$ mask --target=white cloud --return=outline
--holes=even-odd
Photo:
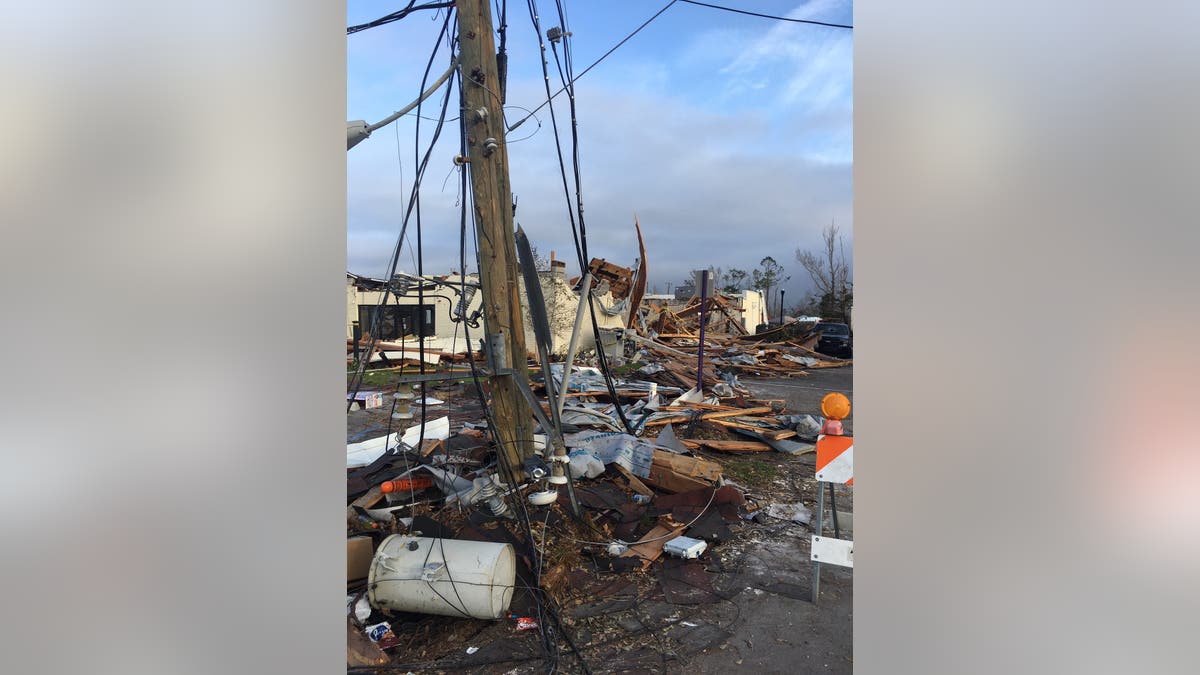
[[[638,253],[632,214],[637,213],[646,237],[651,285],[677,284],[691,269],[708,266],[754,268],[765,255],[773,255],[792,276],[787,297],[798,299],[806,285],[793,250],[819,246],[821,229],[835,218],[850,240],[852,231],[850,51],[849,31],[764,21],[766,31],[729,28],[706,32],[680,44],[672,60],[621,65],[621,60],[607,62],[578,84],[578,114],[585,214],[590,255],[629,266]],[[377,275],[386,267],[401,220],[395,132],[388,128],[349,152],[348,179],[350,184],[348,262],[352,271]],[[514,192],[519,198],[517,218],[539,250],[567,260],[571,275],[578,272],[547,109],[537,113],[543,127],[531,138],[510,144],[510,167]],[[426,271],[443,272],[458,266],[457,173],[441,191],[457,147],[457,124],[449,124],[430,164],[423,201]],[[508,102],[532,108],[545,96],[540,73],[514,72],[509,85]],[[408,186],[413,178],[412,121],[400,122],[401,157]],[[822,17],[846,3],[810,2],[790,15]],[[565,97],[559,97],[558,115],[569,170],[570,135]],[[723,42],[712,51],[701,49],[698,42],[718,33]],[[514,140],[528,135],[537,127],[532,119],[513,134]],[[373,96],[379,86],[363,82],[358,97],[369,87]],[[409,100],[393,92],[392,108]],[[407,249],[400,265],[412,267]],[[425,139],[433,125],[422,123]]]

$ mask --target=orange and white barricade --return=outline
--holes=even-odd
[[[819,597],[820,567],[823,563],[853,568],[853,541],[834,537],[825,537],[823,531],[824,499],[824,486],[828,483],[832,501],[834,483],[853,486],[853,437],[841,435],[841,419],[849,415],[849,400],[840,394],[830,394],[822,402],[822,411],[829,420],[818,437],[816,444],[817,511],[815,517],[810,556],[813,563],[812,578],[812,598],[815,605]],[[832,503],[834,521],[837,526],[836,503]]]

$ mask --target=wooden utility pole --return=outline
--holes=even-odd
[[[531,456],[533,450],[532,411],[513,378],[527,379],[527,355],[518,281],[513,220],[513,210],[499,79],[489,0],[459,0],[457,7],[465,125],[475,214],[478,232],[478,247],[484,314],[488,346],[493,335],[503,334],[504,356],[495,368],[511,369],[512,375],[492,375],[493,417],[497,427],[494,431],[511,466],[519,471],[524,457]]]

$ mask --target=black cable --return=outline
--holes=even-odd
[[[408,208],[405,212],[400,233],[397,239],[389,265],[384,293],[379,301],[375,315],[372,319],[367,350],[367,358],[362,361],[356,371],[351,391],[356,396],[361,386],[367,363],[378,339],[378,327],[392,289],[391,281],[395,274],[413,206],[419,195],[420,186],[428,160],[429,153],[427,153],[425,164],[418,163],[417,175],[414,180]],[[420,91],[424,91],[429,74],[441,44],[441,35],[440,33],[422,78]],[[448,30],[449,16],[442,29],[443,34]],[[436,134],[429,148],[430,154],[437,138]],[[445,105],[443,105],[442,118],[445,114]],[[351,403],[348,401],[348,411]],[[350,396],[352,403],[354,397]]]
[[[678,1],[679,0],[671,0],[664,7],[644,22],[636,29],[611,48],[604,54],[581,72],[578,76],[574,77],[571,83],[580,78],[601,62],[617,49],[643,29]],[[548,98],[528,115],[508,127],[507,131],[512,131],[527,120],[532,116],[532,112],[536,112],[547,105],[554,98],[559,94],[566,90],[565,85]]]
[[[830,504],[835,534],[835,538],[840,539],[840,528],[836,506],[836,499],[834,485],[832,482],[828,482],[831,506]]]
[[[836,28],[853,29],[853,25],[830,23],[812,20],[797,19],[793,18],[764,14],[701,2],[694,0],[680,0],[685,3],[700,6],[747,15],[790,22],[824,26]]]
[[[420,192],[416,193],[417,261],[417,288],[418,292],[417,315],[417,330],[419,365],[417,370],[422,377],[426,374],[425,341],[426,335],[425,283],[424,282],[422,226]],[[448,85],[443,102],[441,116],[429,149],[430,153],[440,134],[443,126],[452,88]],[[428,405],[421,404],[421,412],[420,431],[416,447],[419,452],[424,443],[426,427],[428,419]],[[453,15],[453,10],[448,13],[442,30],[449,40],[449,50],[453,58],[457,39],[449,36],[448,27]],[[421,123],[420,110],[423,102],[418,102],[415,126],[415,136],[419,140]],[[422,401],[427,398],[426,388],[423,380],[420,391]],[[417,146],[414,142],[414,162],[419,161]]]
[[[387,275],[388,281],[372,321],[367,350],[368,357],[359,362],[351,387],[352,394],[347,403],[348,412],[361,386],[369,357],[378,339],[378,326],[392,290],[391,281],[394,277],[410,220],[415,204],[419,199],[420,187],[432,153],[443,127],[448,106],[450,89],[447,87],[447,94],[443,101],[441,115],[428,149],[423,159],[419,163],[416,176],[411,190],[408,208],[405,212],[401,229],[389,265]],[[448,31],[452,12],[448,12],[434,49],[427,64],[421,83],[421,91],[424,91],[433,62],[440,50],[442,35],[449,35]]]
[[[580,249],[580,266],[582,271],[588,269],[588,254],[585,219],[581,191],[581,178],[576,103],[574,87],[573,66],[569,57],[569,32],[563,32],[562,39],[564,44],[565,68],[560,60],[554,40],[550,43],[560,75],[564,82],[564,88],[568,90],[568,97],[571,120],[572,144],[572,158],[578,225],[577,241]],[[614,403],[619,420],[628,434],[635,435],[635,429],[625,414],[616,391],[607,357],[604,351],[593,299],[589,291],[587,300],[596,346],[598,364],[605,381],[607,390]],[[560,1],[556,0],[559,10],[560,20],[565,20]],[[637,311],[632,306],[629,311]],[[558,137],[555,127],[556,143]],[[568,202],[570,196],[567,190]]]
[[[424,5],[415,6],[415,0],[411,0],[403,9],[375,20],[349,27],[346,30],[346,34],[350,35],[361,31],[380,26],[400,20],[412,13],[421,10],[425,10],[446,8],[455,6],[456,2],[440,2],[428,3]]]
[[[503,0],[499,12],[500,23],[498,32],[499,36],[499,45],[497,55],[497,66],[500,95],[500,102],[502,107],[506,99],[507,70],[508,58],[506,46],[507,34],[507,0]],[[503,115],[503,108],[501,112]]]
[[[557,159],[559,163],[564,193],[566,197],[568,217],[574,243],[577,258],[581,271],[587,267],[576,224],[574,211],[571,206],[571,199],[563,156],[561,143],[554,106],[550,105],[550,111],[551,125],[554,135]],[[526,0],[535,34],[538,37],[544,84],[548,103],[553,97],[550,92],[550,83],[544,38],[542,33],[538,14],[534,0]],[[516,124],[508,130],[516,128]]]
[[[473,382],[492,437],[498,447],[497,462],[506,483],[515,487],[519,485],[518,468],[509,464],[503,441],[496,431],[497,424],[483,392],[468,325],[463,326],[468,348],[468,358]],[[538,614],[539,635],[548,661],[557,664],[557,646],[549,641],[545,616],[549,615],[557,620],[557,615],[553,608],[545,608],[545,599],[536,593],[533,597]],[[470,194],[468,187],[468,174],[464,170],[461,180],[462,195],[460,221],[460,266],[463,272],[463,283],[465,289],[465,253],[467,204]],[[523,499],[516,492],[514,499],[517,520],[524,528],[531,546],[533,538],[533,526]],[[466,154],[467,136],[465,121],[460,121],[460,148],[462,155]],[[477,234],[474,219],[475,214],[472,208],[472,232]],[[538,552],[531,548],[534,557],[540,559]],[[535,580],[541,594],[540,578]]]

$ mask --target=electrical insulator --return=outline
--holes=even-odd
[[[389,290],[394,294],[398,296],[403,296],[407,294],[412,285],[412,280],[399,274],[395,274],[387,284]]]
[[[477,291],[476,286],[468,285],[460,290],[460,297],[452,315],[456,321],[466,321],[469,317],[468,312],[472,301]]]

